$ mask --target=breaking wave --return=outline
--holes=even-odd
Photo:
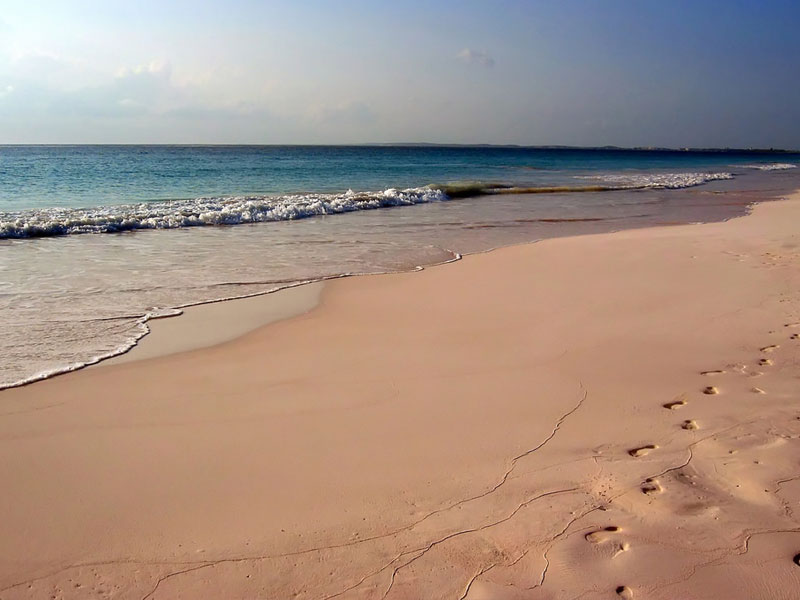
[[[729,180],[734,178],[733,173],[723,172],[686,172],[686,173],[608,174],[585,176],[580,178],[604,182],[613,185],[617,189],[678,189],[697,186],[716,180]]]
[[[48,237],[90,233],[113,233],[146,229],[168,229],[209,226],[218,226],[292,220],[364,210],[440,202],[458,198],[503,194],[538,194],[599,192],[644,189],[676,189],[696,186],[714,180],[733,179],[731,173],[663,173],[659,174],[610,174],[582,176],[576,178],[601,182],[595,185],[522,187],[503,183],[467,182],[436,185],[399,190],[392,188],[379,192],[348,192],[341,194],[299,194],[276,196],[204,197],[187,200],[159,201],[142,203],[82,208],[62,207],[0,212],[0,239]]]
[[[747,168],[760,170],[764,171],[787,170],[797,168],[797,165],[789,163],[771,163],[769,164],[754,164],[742,165],[743,168]]]
[[[0,213],[0,239],[42,237],[89,233],[110,233],[146,229],[169,229],[190,227],[228,225],[302,219],[313,216],[330,215],[362,210],[427,203],[448,200],[447,196],[439,190],[431,188],[413,188],[404,190],[390,189],[377,193],[360,193],[349,191],[343,194],[318,194],[275,196],[215,197],[86,208],[52,208]]]

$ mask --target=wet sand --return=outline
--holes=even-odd
[[[792,598],[800,585],[800,452],[800,407],[797,402],[800,355],[799,194],[788,200],[756,206],[752,215],[722,223],[654,228],[552,240],[495,251],[420,272],[336,280],[325,284],[318,307],[211,347],[93,368],[0,393],[0,515],[0,598],[453,598],[457,599],[568,598]],[[238,300],[216,306],[235,321]]]

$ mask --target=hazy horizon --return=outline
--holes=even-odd
[[[20,143],[14,142],[0,143],[0,147],[29,146],[142,146],[167,147],[171,146],[184,147],[333,147],[409,147],[502,148],[554,150],[594,150],[652,152],[669,152],[680,153],[684,152],[711,153],[800,154],[800,148],[722,147],[670,147],[648,146],[617,146],[613,145],[593,146],[563,145],[558,144],[548,145],[507,144],[499,143],[469,143],[396,141],[396,142],[304,143],[217,143],[131,142],[88,142],[84,143],[66,142],[53,143],[45,142]]]
[[[135,4],[81,0],[65,5],[49,0],[36,4],[10,0],[0,16],[0,144],[84,144],[303,145],[422,144],[659,148],[800,149],[800,83],[793,76],[800,66],[800,40],[795,35],[800,6],[784,0],[762,3],[709,1],[672,3],[572,0],[564,2],[428,3],[405,1],[386,6],[363,2],[311,2],[302,6],[241,0],[227,3],[179,0],[166,6],[152,0]]]

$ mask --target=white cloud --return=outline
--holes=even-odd
[[[8,71],[13,83],[23,86],[23,84],[53,88],[63,91],[76,90],[96,82],[97,74],[83,62],[75,58],[39,49],[26,51],[15,51],[11,53],[8,65]]]
[[[467,63],[467,64],[478,65],[489,68],[493,67],[495,63],[494,58],[484,51],[478,51],[468,48],[464,48],[455,56],[459,59]]]
[[[240,101],[222,102],[214,96],[212,86],[178,82],[169,60],[156,59],[145,63],[121,68],[112,76],[107,73],[95,83],[66,87],[53,79],[41,76],[45,69],[41,64],[36,73],[37,77],[0,80],[0,96],[7,116],[18,120],[36,118],[100,119],[143,122],[161,119],[185,121],[211,119],[227,122],[231,120],[265,119],[265,108],[258,103],[244,103]],[[54,67],[60,63],[47,57],[47,67]],[[45,60],[42,56],[36,55],[36,61]],[[7,80],[9,85],[3,88]]]
[[[165,59],[155,59],[150,62],[132,67],[123,67],[118,70],[113,80],[95,88],[83,90],[85,94],[96,99],[102,99],[118,107],[124,111],[147,112],[162,112],[182,106],[190,101],[190,95],[185,87],[177,84],[173,81],[171,64]]]
[[[55,57],[39,53],[22,56],[17,60],[15,74],[25,70],[25,76],[11,77],[5,89],[0,83],[0,96],[4,101],[6,111],[12,110],[21,116],[26,114],[57,115],[85,118],[136,117],[148,114],[161,114],[176,108],[200,102],[198,91],[173,83],[170,63],[164,60],[154,60],[142,65],[121,69],[112,77],[106,74],[89,82],[81,81],[73,69],[64,67],[70,63]],[[13,92],[13,98],[6,98]]]
[[[134,67],[122,67],[116,71],[116,78],[122,79],[139,75],[151,75],[167,79],[171,79],[172,70],[169,61],[159,58],[150,61],[149,63],[138,65]]]

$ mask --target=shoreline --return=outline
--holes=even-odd
[[[559,236],[529,240],[462,254],[454,252],[454,258],[443,262],[416,266],[407,270],[369,273],[347,273],[309,281],[302,281],[279,289],[246,296],[213,300],[178,308],[180,314],[150,319],[147,323],[150,330],[126,351],[80,368],[95,368],[160,357],[208,348],[230,341],[279,321],[288,320],[314,310],[319,305],[326,283],[340,279],[405,274],[441,267],[472,257],[516,247],[533,245],[547,240],[602,235],[613,235],[625,231],[728,222],[733,219],[746,218],[756,205],[782,200],[766,199],[747,203],[744,214],[711,221],[649,225],[596,233],[569,233]],[[244,315],[232,314],[235,308],[243,307]],[[65,371],[30,383],[73,372]],[[213,327],[203,331],[198,328],[212,323]]]
[[[329,281],[316,307],[210,347],[79,371],[0,393],[0,480],[9,491],[0,501],[8,520],[0,549],[0,598],[83,597],[91,591],[126,598],[220,597],[533,598],[564,597],[739,598],[782,597],[797,583],[800,526],[792,514],[800,497],[794,457],[800,444],[800,423],[793,401],[798,373],[800,254],[792,224],[800,214],[800,192],[788,200],[757,204],[747,216],[709,224],[667,226],[544,240],[475,254],[442,268]],[[238,303],[229,300],[216,308],[230,314]]]
[[[209,347],[233,340],[254,330],[267,326],[272,323],[304,314],[314,309],[318,304],[324,281],[310,281],[249,297],[226,299],[203,303],[183,308],[181,314],[164,318],[153,319],[148,322],[149,332],[127,351],[90,366],[95,368],[160,357]]]
[[[197,337],[202,323],[197,328],[169,326],[179,332],[180,339],[197,338],[197,343],[165,343],[165,350],[140,354],[139,347],[155,348],[150,333],[152,323],[181,315],[185,311],[194,312],[194,307],[271,294],[284,288],[255,291],[233,291],[226,297],[199,298],[179,297],[164,298],[145,304],[127,305],[127,313],[115,313],[111,304],[105,307],[100,303],[82,308],[87,323],[92,323],[83,335],[86,339],[81,348],[70,344],[81,340],[70,337],[65,338],[72,317],[61,321],[55,313],[56,329],[38,331],[34,322],[34,340],[16,341],[17,332],[26,330],[21,326],[12,327],[7,339],[11,359],[5,367],[2,389],[11,389],[79,370],[91,366],[102,366],[131,360],[131,350],[137,356],[162,355],[195,347],[206,347],[229,339],[251,327],[265,324],[255,319],[251,325],[239,326],[229,323],[237,328],[236,333],[227,333],[220,328],[217,334]],[[489,244],[478,242],[463,247],[454,242],[442,250],[458,258],[461,252],[466,255],[524,243],[530,243],[553,237],[553,233],[545,230],[536,230],[522,236],[510,236],[507,240],[493,240]],[[713,222],[726,219],[721,215],[697,214],[694,207],[679,220],[668,219],[653,223],[635,223],[635,216],[629,217],[622,229],[677,224],[692,222]],[[110,339],[103,335],[104,324],[99,322],[118,318],[128,330],[111,333]],[[363,273],[355,271],[328,275],[309,275],[307,281],[312,282],[372,273],[368,269]],[[554,234],[560,237],[588,234],[593,228],[575,224]],[[407,261],[407,267],[398,271],[396,266],[390,266],[385,272],[391,273],[430,267],[439,263],[422,260],[418,263]],[[742,207],[760,200],[747,192],[731,206]],[[32,364],[25,360],[26,349],[37,343],[42,349],[41,353],[35,354]],[[285,282],[285,287],[295,287],[306,282],[302,277],[296,281],[288,277],[283,279],[277,277],[276,282]],[[610,225],[597,231],[620,231],[618,224]],[[762,201],[773,200],[774,193],[765,191]],[[94,314],[102,314],[107,316],[93,323]],[[731,203],[717,203],[716,207],[720,210]],[[60,341],[71,351],[62,353]],[[550,220],[543,218],[530,221],[546,223]],[[150,305],[165,308],[151,309],[142,308]],[[282,316],[291,316],[292,310],[286,310]],[[265,309],[269,311],[270,301],[265,301]],[[78,302],[83,301],[78,292]],[[143,310],[152,311],[142,315]],[[51,342],[54,336],[57,343]]]
[[[454,255],[452,259],[428,265],[419,265],[406,270],[368,273],[344,273],[307,281],[298,281],[281,288],[240,297],[217,299],[169,310],[181,310],[179,314],[150,319],[147,323],[150,330],[126,351],[80,368],[109,366],[209,348],[234,340],[242,336],[280,321],[285,321],[312,311],[319,305],[326,283],[343,279],[412,273],[435,267],[443,266],[463,259],[464,255],[447,250]],[[65,371],[30,383],[47,379],[74,371]],[[234,307],[242,312],[233,315]],[[491,252],[500,248],[493,248],[484,252]],[[202,326],[214,325],[203,330]]]

